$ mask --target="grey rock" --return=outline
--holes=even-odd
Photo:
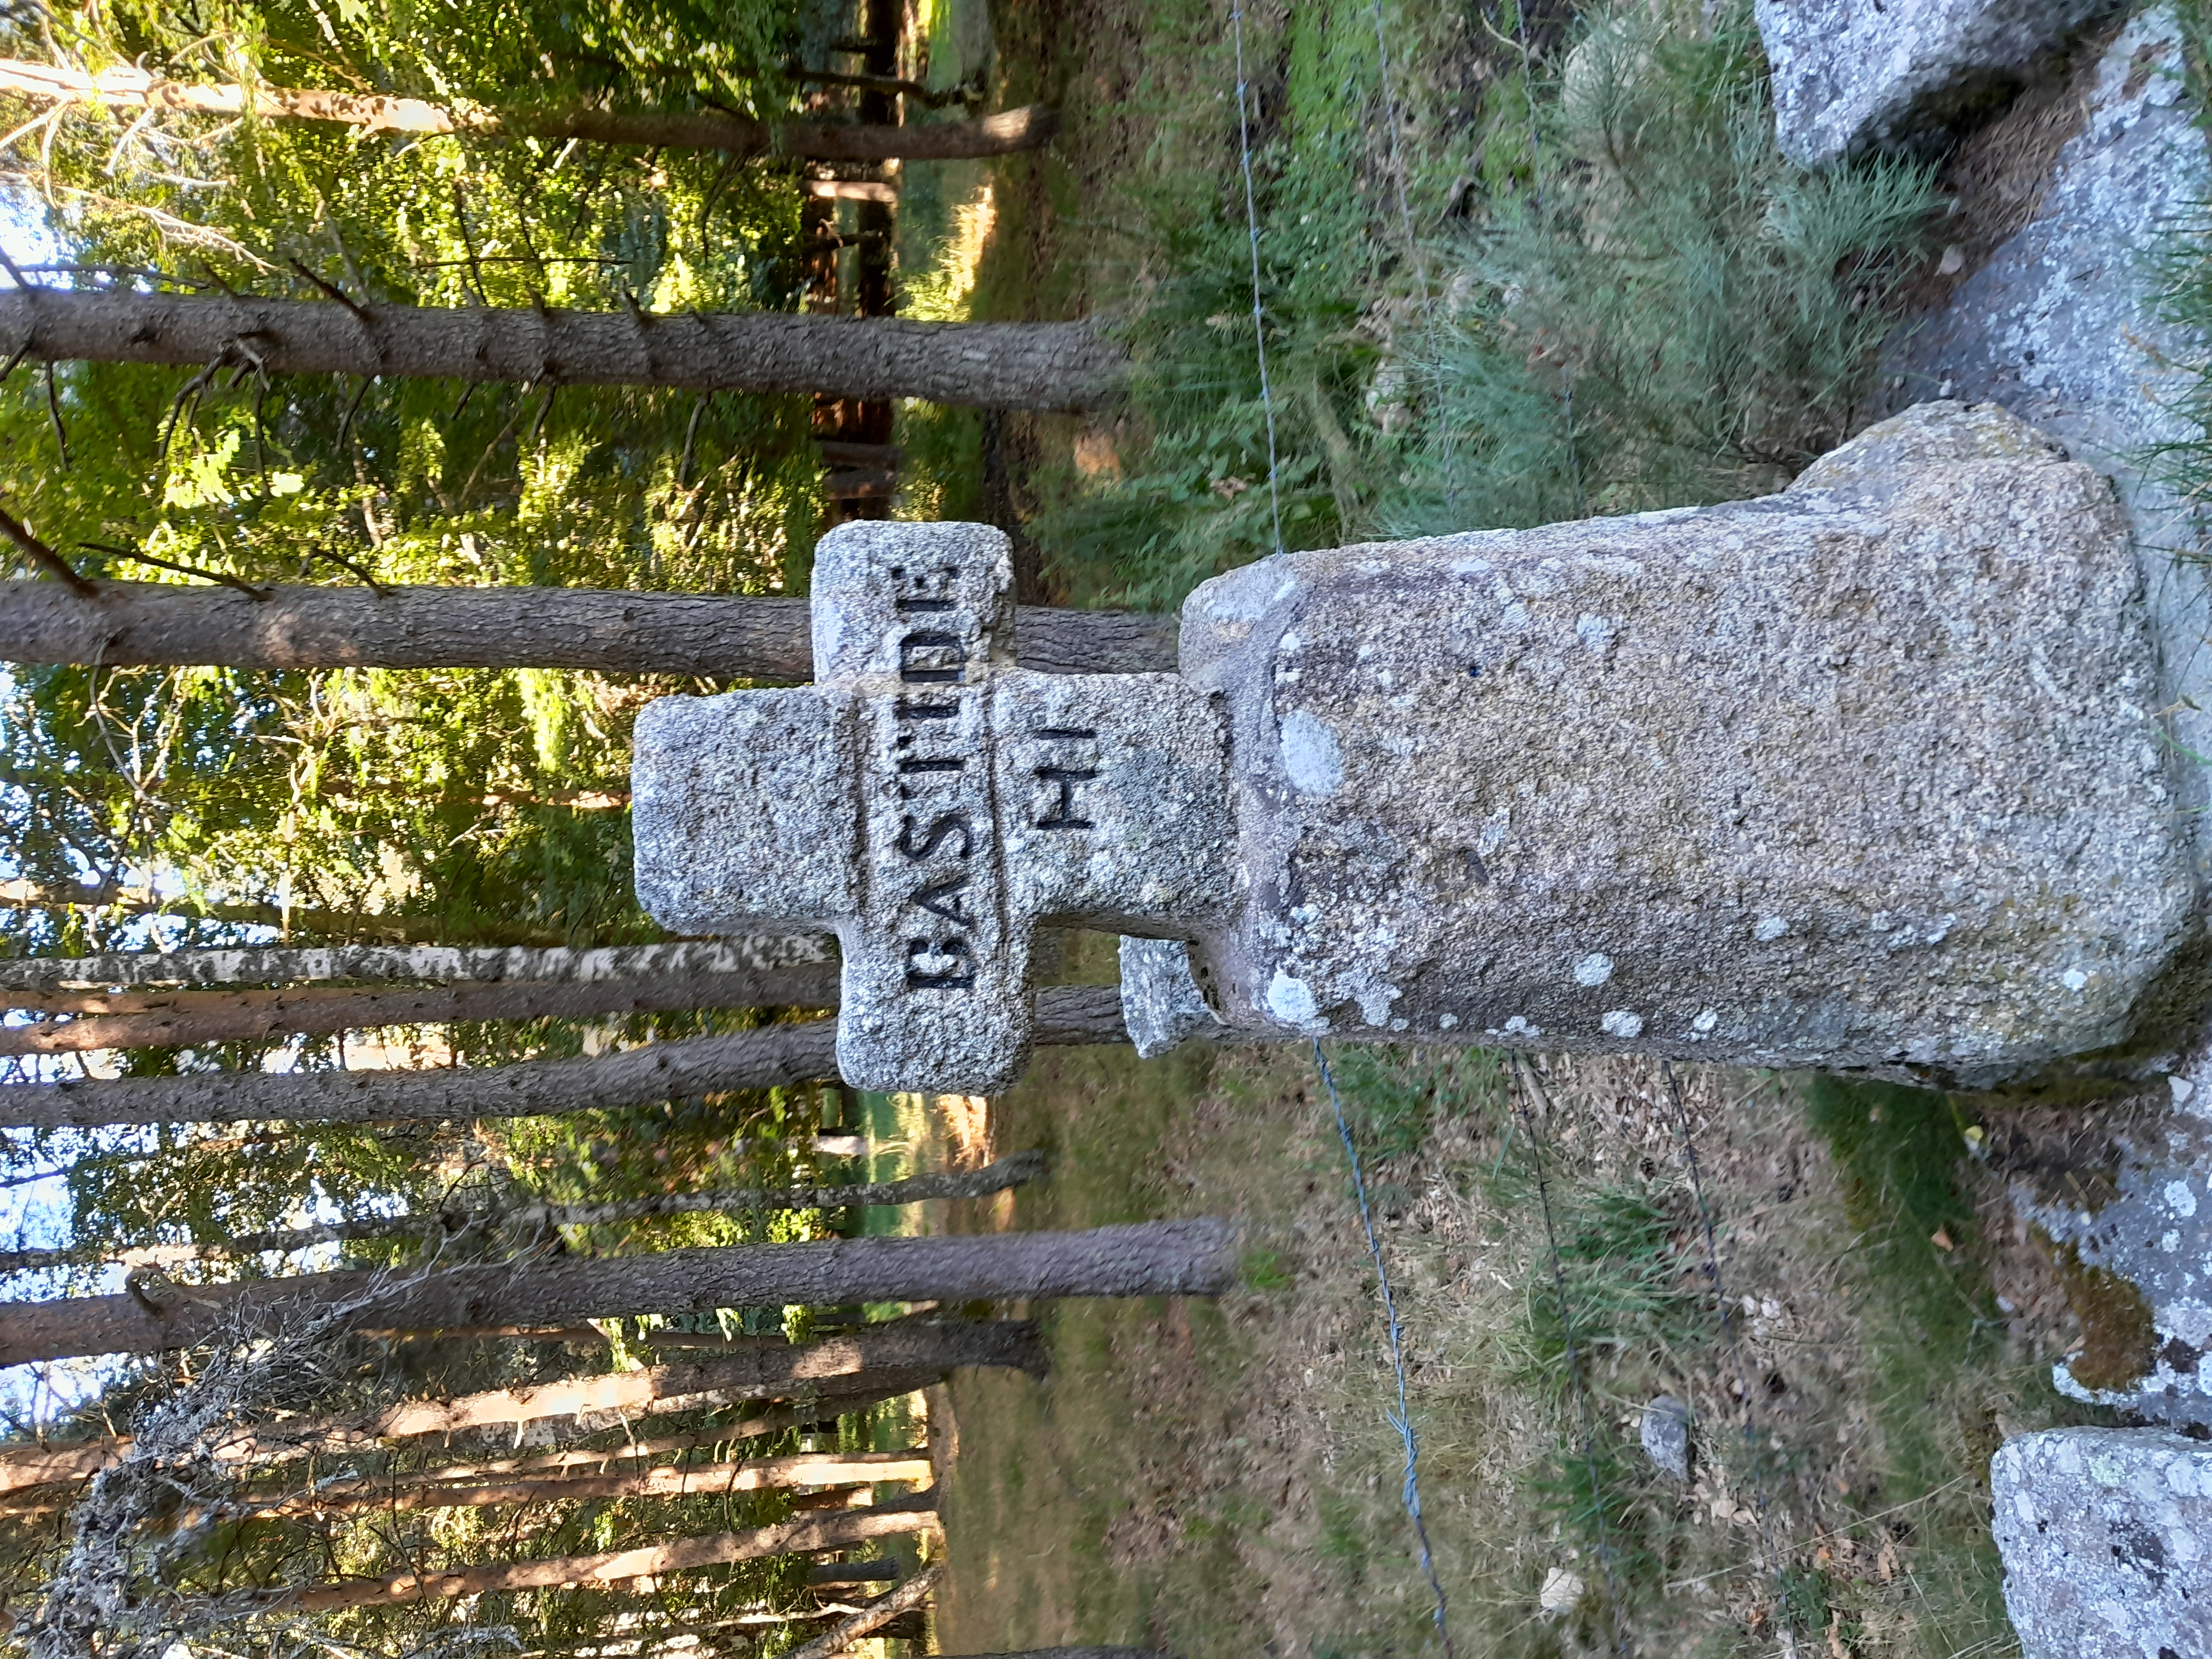
[[[2110,1196],[2094,1212],[2041,1201],[2023,1185],[2010,1194],[2015,1212],[2045,1232],[2057,1246],[2073,1246],[2084,1267],[2113,1273],[2136,1285],[2150,1313],[2153,1335],[2148,1370],[2121,1387],[2085,1385],[2064,1361],[2053,1367],[2054,1386],[2074,1399],[2121,1409],[2154,1421],[2212,1425],[2212,1122],[2177,1110],[2124,1146]]]
[[[2021,1437],[2006,1443],[1993,1458],[1990,1476],[1994,1534],[2005,1568],[2004,1596],[2025,1659],[2175,1659],[2212,1654],[2212,1445],[2157,1430],[2073,1428]]]
[[[1225,915],[1231,899],[1222,720],[1206,698],[1174,675],[1054,677],[1015,668],[1011,567],[1005,537],[988,526],[859,522],[833,530],[817,550],[812,605],[815,686],[658,701],[640,717],[635,745],[633,806],[640,900],[662,925],[682,933],[836,929],[843,950],[838,1066],[855,1087],[992,1092],[1009,1085],[1026,1065],[1033,1025],[1032,941],[1045,925],[1172,932]]]
[[[1656,1468],[1677,1481],[1686,1483],[1691,1479],[1690,1413],[1686,1404],[1672,1395],[1660,1395],[1647,1403],[1640,1424],[1640,1443],[1644,1452]]]
[[[2099,0],[1756,0],[1756,20],[1770,64],[1778,147],[1797,166],[1818,168],[1870,150],[1922,151],[1936,147],[1972,116],[2001,100],[2103,6]]]
[[[1227,1029],[1206,1001],[1192,973],[1188,945],[1184,941],[1123,937],[1119,945],[1120,980],[1124,1021],[1139,1059],[1149,1059],[1165,1054],[1194,1036],[1223,1035]]]
[[[1827,487],[1711,508],[1279,556],[1202,585],[1184,608],[1185,677],[1223,699],[1231,725],[1233,810],[1245,890],[1232,927],[1194,929],[1216,1009],[1231,1027],[1537,1045],[1550,1052],[1651,1052],[1760,1066],[1829,1067],[1976,1085],[2028,1075],[2059,1059],[2166,1039],[2138,1027],[2196,937],[2197,894],[2155,703],[2156,661],[2126,526],[2106,480],[1990,411],[1925,410],[1864,438],[1828,465]]]
[[[2201,221],[2201,204],[2212,198],[2212,161],[2182,80],[2182,32],[2170,7],[2154,6],[2133,17],[2082,79],[2082,129],[2061,149],[2033,218],[1954,288],[1940,309],[1907,321],[1886,346],[1881,367],[1891,409],[1937,396],[2001,404],[2115,480],[2134,534],[2161,659],[2159,705],[2168,710],[2179,752],[2212,755],[2212,599],[2207,595],[2203,516],[2139,469],[2146,450],[2192,434],[2180,405],[2203,347],[2160,325],[2154,298],[2161,239],[2174,225]],[[2203,840],[2212,829],[2212,795],[2202,765],[2177,769],[2178,804]],[[2198,849],[2200,873],[2212,867],[2207,848]]]

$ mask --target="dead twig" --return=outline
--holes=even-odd
[[[337,285],[322,277],[295,256],[287,259],[293,270],[326,295],[338,302],[365,325],[373,322],[373,315],[368,307],[353,299]]]
[[[256,601],[266,601],[273,596],[273,590],[258,586],[236,576],[167,560],[140,551],[99,542],[80,541],[78,546],[228,586],[246,593]]]
[[[787,1659],[831,1659],[900,1613],[921,1605],[933,1590],[940,1573],[940,1565],[933,1562],[905,1584],[875,1601],[814,1641],[792,1651]]]
[[[11,514],[0,509],[0,532],[30,560],[83,596],[93,597],[98,592],[95,585],[70,565],[62,556]]]

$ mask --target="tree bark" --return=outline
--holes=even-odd
[[[274,586],[260,602],[233,588],[101,580],[88,599],[55,580],[0,580],[0,662],[118,666],[215,665],[240,669],[531,667],[585,669],[606,673],[806,682],[814,672],[805,599],[547,587]],[[1020,665],[1046,672],[1173,672],[1176,665],[1176,617],[1150,614],[1026,607],[1018,612],[1017,641]],[[282,922],[273,905],[237,920]]]
[[[714,1463],[674,1465],[627,1474],[519,1478],[473,1485],[436,1480],[395,1485],[373,1477],[358,1490],[323,1487],[266,1505],[243,1505],[257,1515],[483,1507],[631,1498],[676,1498],[805,1486],[931,1480],[935,1474],[927,1451],[807,1454]]]
[[[871,1539],[928,1529],[936,1524],[933,1490],[863,1510],[803,1518],[766,1527],[692,1538],[644,1547],[333,1584],[310,1590],[265,1594],[259,1603],[270,1610],[313,1613],[524,1589],[611,1583],[739,1561],[850,1547]]]
[[[103,1353],[152,1352],[193,1346],[240,1322],[272,1328],[287,1310],[349,1307],[351,1328],[436,1328],[482,1322],[489,1311],[525,1322],[787,1305],[830,1306],[864,1301],[968,1302],[1067,1296],[1214,1295],[1231,1286],[1237,1273],[1236,1226],[1206,1219],[1121,1224],[1079,1232],[868,1237],[807,1243],[681,1249],[641,1255],[453,1267],[403,1279],[349,1271],[204,1287],[165,1286],[155,1301],[138,1293],[0,1304],[0,1365]]]
[[[475,1234],[528,1239],[562,1228],[597,1225],[680,1214],[746,1210],[822,1210],[865,1206],[893,1206],[928,1200],[982,1197],[1025,1183],[1043,1174],[1042,1154],[1025,1152],[978,1170],[919,1176],[892,1182],[776,1188],[714,1189],[588,1205],[519,1206],[507,1210],[457,1208],[448,1212],[373,1218],[239,1236],[195,1247],[181,1247],[163,1260],[294,1251],[325,1243],[444,1236],[448,1241]],[[0,1273],[41,1270],[127,1258],[133,1252],[91,1246],[0,1251]]]
[[[566,937],[558,930],[477,918],[460,922],[441,916],[356,913],[283,907],[270,902],[204,902],[112,884],[96,886],[47,885],[15,878],[0,884],[0,907],[24,909],[89,908],[118,910],[129,915],[160,915],[276,927],[289,933],[328,938],[371,938],[394,945],[453,940],[456,936],[491,946],[546,948],[563,945]],[[8,590],[60,585],[0,581],[0,636],[4,636]]]
[[[1112,398],[1127,372],[1122,352],[1089,322],[938,323],[778,313],[623,313],[480,307],[453,308],[217,295],[34,288],[0,290],[0,341],[33,362],[97,361],[200,368],[220,362],[272,373],[673,388],[706,392],[815,393],[878,399],[911,398],[951,405],[1080,412]]]
[[[727,1035],[653,1042],[610,1055],[485,1066],[279,1074],[237,1072],[0,1086],[0,1122],[28,1128],[252,1121],[367,1122],[531,1116],[647,1104],[738,1091],[787,1086],[836,1077],[836,1022],[819,1019]],[[1126,1042],[1117,989],[1064,986],[1039,994],[1036,1042],[1048,1047]]]
[[[83,957],[0,958],[0,990],[42,995],[127,987],[234,987],[317,981],[529,981],[582,982],[695,975],[758,974],[836,962],[836,941],[825,935],[789,934],[584,949],[354,945],[290,948],[234,948],[111,953]],[[9,1006],[67,1008],[74,1004],[40,1000]]]
[[[474,1483],[445,1478],[443,1470],[420,1477],[366,1476],[357,1480],[327,1483],[260,1501],[245,1496],[222,1506],[228,1518],[521,1505],[640,1498],[673,1498],[720,1495],[734,1492],[860,1482],[862,1492],[880,1483],[931,1480],[935,1472],[927,1452],[805,1453],[776,1457],[673,1465],[618,1474],[523,1475]],[[52,1513],[73,1504],[74,1492],[58,1488],[26,1500],[0,1504],[0,1514]]]
[[[499,1460],[464,1467],[467,1473],[483,1475],[562,1471],[646,1456],[733,1442],[855,1412],[941,1382],[950,1370],[909,1368],[859,1371],[832,1377],[820,1394],[809,1394],[802,1404],[767,1411],[702,1434],[635,1440],[611,1449],[576,1448],[527,1458]],[[276,1462],[307,1454],[357,1452],[399,1436],[380,1435],[374,1417],[279,1425],[217,1444],[212,1455],[220,1462]],[[0,1494],[82,1480],[119,1461],[133,1443],[128,1436],[58,1444],[0,1448]],[[698,1392],[646,1395],[623,1406],[586,1408],[573,1419],[580,1436],[595,1435],[642,1417],[713,1406]],[[1025,1328],[1029,1335],[1009,1347],[1018,1357],[1005,1361],[970,1360],[963,1364],[1007,1364],[1041,1377],[1046,1359],[1031,1321],[975,1322],[999,1328]],[[446,1433],[504,1432],[511,1424],[502,1419]],[[514,1431],[550,1420],[542,1417],[513,1421]],[[517,1391],[503,1390],[471,1398],[511,1399]],[[46,1506],[40,1501],[8,1512],[33,1512]],[[1018,1354],[1024,1340],[1031,1351],[1026,1360]]]
[[[0,1002],[55,1011],[58,1002],[77,1018],[0,1027],[0,1056],[156,1047],[192,1047],[294,1034],[317,1035],[392,1026],[749,1008],[829,1009],[839,1004],[839,969],[825,964],[763,974],[748,972],[575,981],[514,981],[420,988],[178,992],[133,997],[82,993],[11,998],[0,995]]]
[[[135,67],[116,67],[94,74],[42,64],[0,59],[0,91],[46,102],[219,115],[307,120],[353,126],[368,133],[517,135],[653,148],[717,149],[741,157],[777,155],[802,158],[854,161],[977,159],[1041,148],[1058,128],[1057,111],[1031,105],[973,120],[908,127],[793,119],[770,121],[715,112],[624,112],[587,108],[502,108],[441,105],[410,98],[309,89],[170,82]]]

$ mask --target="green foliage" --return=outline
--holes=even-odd
[[[1810,176],[1789,167],[1773,146],[1763,64],[1747,7],[1729,7],[1702,33],[1632,12],[1591,26],[1566,62],[1530,140],[1531,178],[1492,195],[1487,222],[1462,246],[1474,295],[1437,330],[1419,378],[1431,417],[1412,483],[1382,514],[1401,533],[1479,525],[1516,526],[1741,497],[1772,489],[1848,434],[1933,203],[1930,168],[1883,161]]]
[[[1934,201],[1930,168],[1881,161],[1807,176],[1774,149],[1764,67],[1747,6],[1725,6],[1707,22],[1638,10],[1589,18],[1573,50],[1523,76],[1517,53],[1495,50],[1480,112],[1458,141],[1406,146],[1388,166],[1374,152],[1379,84],[1366,7],[1298,8],[1285,26],[1286,83],[1263,88],[1253,179],[1284,546],[1539,523],[1745,496],[1772,489],[1848,433]],[[1074,591],[1158,605],[1276,545],[1252,316],[1252,258],[1238,175],[1226,164],[1200,193],[1152,179],[1127,212],[1134,302],[1121,328],[1139,365],[1124,477],[1070,486],[1039,533]],[[1401,214],[1395,194],[1400,165],[1413,213]]]
[[[645,389],[270,380],[241,360],[198,373],[77,363],[0,385],[0,498],[90,574],[173,582],[177,567],[258,581],[532,583],[759,592],[802,579],[818,511],[804,399],[694,396]],[[205,899],[262,901],[325,921],[295,932],[359,937],[349,918],[403,915],[447,939],[651,937],[629,899],[626,824],[564,803],[624,787],[629,720],[658,688],[571,673],[295,674],[60,670],[15,681],[4,711],[12,872],[47,884],[95,878],[161,882],[186,914]],[[799,195],[789,173],[737,167],[714,154],[638,152],[525,139],[375,135],[299,121],[235,122],[66,107],[35,122],[0,159],[43,204],[78,285],[227,287],[319,300],[319,281],[368,300],[426,305],[720,307],[793,303]],[[456,100],[788,108],[791,94],[766,69],[787,43],[784,9],[758,0],[715,6],[467,0],[435,8],[211,2],[206,7],[65,7],[51,15],[52,50],[95,65],[131,58],[177,76],[396,92]],[[21,948],[76,948],[120,931],[115,921],[16,911],[4,922]]]
[[[2180,428],[2180,435],[2147,448],[2140,458],[2147,471],[2172,489],[2192,510],[2176,552],[2199,562],[2212,555],[2205,538],[2203,505],[2212,495],[2212,357],[2204,348],[2212,337],[2212,204],[2197,203],[2185,219],[2153,228],[2154,292],[2159,317],[2189,354],[2176,365],[2186,380],[2179,396],[2166,401],[2166,413]],[[2203,0],[2178,0],[2172,12],[2182,31],[2185,73],[2201,126],[2212,130],[2212,11]]]
[[[1868,1502],[1886,1513],[1910,1504],[1911,1537],[1922,1548],[1917,1571],[1936,1626],[1927,1633],[1932,1654],[1970,1640],[1966,1630],[1999,1635],[2008,1630],[1999,1591],[2001,1571],[1985,1527],[1986,1495],[1978,1478],[1999,1439],[1990,1395],[2024,1395],[2029,1409],[2048,1415],[2063,1406],[2045,1381],[2013,1376],[2005,1357],[2005,1322],[1976,1263],[1974,1209],[1960,1173],[1967,1164],[1966,1121],[1945,1095],[1899,1086],[1816,1077],[1806,1089],[1808,1121],[1827,1142],[1842,1180],[1847,1218],[1856,1234],[1864,1287],[1857,1307],[1875,1373],[1869,1382],[1881,1433],[1882,1480]],[[1963,1489],[1957,1477],[1962,1468],[1978,1477]]]
[[[1439,1059],[1432,1054],[1364,1044],[1344,1046],[1331,1062],[1354,1137],[1364,1158],[1389,1158],[1414,1153],[1425,1140],[1437,1116],[1467,1109],[1495,1084],[1495,1059],[1485,1050]]]

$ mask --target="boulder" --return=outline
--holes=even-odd
[[[2174,1659],[2212,1654],[2212,1445],[2158,1430],[2071,1428],[2020,1437],[2002,1445],[1991,1463],[1993,1531],[2005,1568],[2004,1596],[2025,1659]]]
[[[1756,20],[1770,61],[1778,146],[1797,165],[1817,168],[1869,151],[1920,151],[1934,148],[2017,87],[2100,6],[2096,0],[1757,0]]]

